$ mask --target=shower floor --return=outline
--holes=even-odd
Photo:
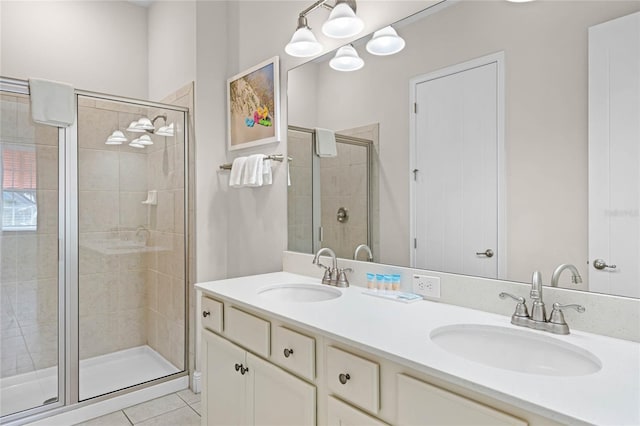
[[[80,378],[79,389],[80,399],[83,400],[169,375],[180,371],[157,352],[145,345],[87,359],[80,361]],[[2,416],[42,405],[47,400],[51,398],[55,401],[58,392],[57,375],[57,366],[45,369],[0,379],[0,415]]]

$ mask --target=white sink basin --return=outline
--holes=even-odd
[[[431,340],[445,350],[463,358],[497,368],[532,374],[554,376],[579,376],[593,374],[603,368],[600,360],[593,354],[579,347],[562,341],[556,338],[528,331],[524,329],[520,330],[497,326],[477,325],[454,325],[437,328],[430,335]]]
[[[290,302],[316,302],[329,300],[337,298],[343,295],[341,291],[327,285],[299,283],[292,283],[290,284],[281,284],[265,287],[258,290],[258,294],[263,297],[275,300]]]

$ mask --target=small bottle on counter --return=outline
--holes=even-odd
[[[377,287],[378,291],[384,291],[385,279],[383,274],[376,274],[376,279]]]
[[[392,290],[398,292],[396,291],[400,291],[400,287],[401,275],[399,274],[393,274],[392,277]]]
[[[371,273],[367,273],[366,275],[367,279],[367,288],[370,289],[376,289],[376,285],[375,274]]]
[[[390,274],[386,274],[384,275],[385,285],[385,290],[389,292],[392,291],[392,275]]]

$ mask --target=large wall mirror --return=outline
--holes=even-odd
[[[640,298],[640,1],[535,1],[517,4],[507,1],[447,0],[392,25],[406,43],[406,48],[392,56],[373,56],[364,49],[370,35],[352,43],[366,65],[356,72],[339,72],[328,67],[334,51],[288,71],[288,147],[292,158],[288,208],[289,250],[311,253],[321,245],[334,248],[340,257],[351,258],[357,245],[368,244],[376,262],[529,283],[534,270],[541,271],[546,285]],[[338,157],[317,159],[313,148],[314,128],[329,128],[337,133]],[[554,277],[554,273],[563,263],[575,266]]]

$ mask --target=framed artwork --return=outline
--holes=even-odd
[[[276,56],[232,77],[227,80],[227,108],[228,126],[227,144],[229,151],[252,147],[268,143],[279,142],[280,136],[279,74],[278,57]]]

